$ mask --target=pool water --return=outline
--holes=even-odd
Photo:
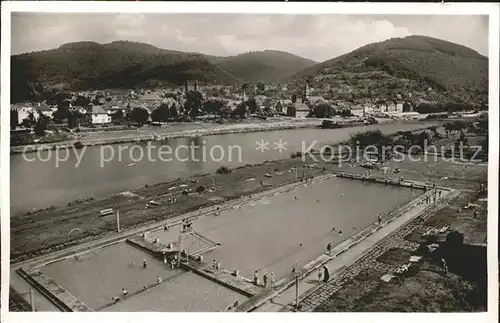
[[[55,282],[63,287],[93,309],[97,309],[110,302],[114,296],[120,296],[122,288],[131,293],[156,282],[158,275],[164,279],[178,273],[180,270],[172,270],[161,262],[142,250],[122,242],[105,248],[99,249],[96,254],[91,252],[81,256],[83,260],[77,261],[74,257],[54,263],[42,268],[42,272],[52,278]],[[147,268],[142,268],[143,260],[147,260]]]
[[[214,312],[224,310],[231,304],[237,301],[241,304],[247,297],[191,272],[187,272],[179,276],[147,291],[124,301],[119,302],[112,306],[105,309],[104,311],[155,311],[178,312]]]

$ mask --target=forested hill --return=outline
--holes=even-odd
[[[101,44],[94,42],[80,42],[64,44],[55,49],[11,56],[12,102],[25,100],[35,91],[53,87],[77,90],[115,88],[150,87],[165,84],[182,84],[187,80],[196,80],[201,84],[229,84],[259,81],[270,82],[279,80],[316,63],[316,62],[285,52],[273,51],[252,52],[235,56],[221,57],[163,49],[148,44],[125,41],[118,41],[106,44]]]
[[[313,65],[317,64],[317,62],[287,52],[274,50],[266,50],[262,51],[256,51],[245,53],[239,55],[227,57],[208,57],[210,61],[229,73],[239,78],[249,82],[262,82],[266,83],[279,82],[285,78],[295,73]]]
[[[201,83],[222,84],[231,84],[237,82],[236,78],[213,64],[203,54],[181,52],[161,49],[148,44],[123,41],[119,41],[106,44],[101,44],[93,42],[81,42],[65,44],[56,49],[11,56],[11,67],[12,101],[25,98],[33,88],[42,86],[45,88],[56,85],[66,86],[72,89],[130,88],[136,86],[146,86],[151,82],[166,82],[174,84],[181,84],[186,80],[196,80]]]
[[[325,94],[338,99],[345,99],[353,101],[363,100],[367,98],[394,99],[398,94],[403,97],[415,99],[420,98],[425,100],[438,102],[447,100],[463,102],[487,100],[488,88],[488,58],[467,47],[439,39],[422,36],[409,36],[404,38],[395,38],[361,47],[349,53],[310,67],[301,71],[290,77],[289,81],[298,86],[306,80],[310,82],[312,87],[320,87],[325,90]]]

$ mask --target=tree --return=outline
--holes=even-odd
[[[447,138],[448,136],[449,138],[449,136],[453,129],[453,127],[451,123],[445,123],[443,126],[445,130]]]
[[[455,142],[455,146],[457,149],[460,148],[461,145],[467,147],[469,146],[468,140],[464,132],[462,131],[461,130],[459,136]]]
[[[483,153],[483,160],[487,159],[488,154],[489,150],[489,146],[488,148],[489,142],[489,137],[487,133],[485,137],[480,143],[481,149],[481,150]]]
[[[73,106],[85,106],[89,105],[90,101],[90,99],[89,98],[84,96],[78,95],[76,99],[73,104],[75,105]]]
[[[223,101],[216,99],[212,99],[205,101],[203,104],[203,109],[206,113],[211,114],[219,115],[222,108],[224,104]]]
[[[384,147],[388,147],[392,146],[393,142],[392,138],[386,135],[382,134],[380,130],[376,129],[378,130],[374,130],[363,132],[359,132],[355,134],[351,135],[350,143],[353,148],[359,147],[360,149],[364,149],[370,147],[376,148],[376,152],[381,160],[383,161],[387,158],[390,153],[390,149],[384,149]],[[383,151],[386,154],[382,154]]]
[[[17,110],[13,109],[14,110],[10,110],[10,125],[12,130],[13,130],[17,127],[18,123],[18,115],[19,115]]]
[[[178,117],[178,113],[177,109],[175,105],[173,105],[170,107],[169,116],[172,119],[177,119]]]
[[[34,126],[36,122],[35,117],[33,113],[34,112],[30,112],[27,117],[28,118],[23,119],[21,124],[22,124],[23,127],[30,128]]]
[[[71,112],[68,108],[63,106],[59,106],[55,114],[54,115],[54,120],[61,121],[67,119],[69,119],[71,116]]]
[[[226,105],[224,105],[220,110],[220,112],[219,113],[222,118],[229,118],[227,117],[231,116],[232,112],[231,108]]]
[[[232,116],[235,117],[244,118],[246,115],[247,111],[247,107],[245,103],[243,102],[239,104],[238,105],[232,112]]]
[[[167,122],[169,118],[170,114],[170,110],[169,108],[166,104],[162,104],[151,113],[151,117],[152,121],[157,122]]]
[[[79,112],[70,113],[72,112],[70,111],[67,117],[68,128],[72,129],[72,128],[76,127],[77,121],[77,115],[75,115]]]
[[[261,82],[258,82],[256,85],[257,90],[261,93],[265,91],[265,84]]]
[[[197,116],[201,113],[200,112],[202,105],[203,98],[202,94],[198,91],[189,91],[186,98],[185,109],[186,113],[188,113],[191,117],[193,121],[195,121]]]
[[[257,103],[256,103],[255,99],[250,99],[245,102],[246,106],[247,106],[250,113],[256,113],[258,109]]]
[[[131,112],[129,116],[130,120],[138,123],[142,125],[142,124],[146,123],[149,117],[149,114],[147,110],[143,108],[134,108]]]
[[[432,139],[440,139],[441,137],[436,126],[433,126],[429,128],[432,132]]]
[[[317,118],[330,118],[333,114],[333,110],[330,104],[323,102],[321,103],[320,103],[313,108],[313,116],[315,116]]]
[[[349,109],[344,109],[343,111],[342,109],[341,116],[345,118],[346,117],[352,117],[353,115]]]
[[[488,134],[488,120],[481,120],[478,122],[477,129],[478,134]]]
[[[70,94],[67,92],[58,92],[54,94],[54,98],[55,104],[59,107],[63,107],[67,108],[69,107],[69,103],[68,99]]]
[[[44,136],[45,134],[45,130],[47,129],[47,125],[44,119],[43,118],[39,118],[35,125],[34,130],[36,136]]]
[[[120,109],[116,111],[112,116],[113,121],[118,121],[116,122],[123,120],[124,116],[123,110]]]

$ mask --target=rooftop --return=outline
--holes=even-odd
[[[100,106],[96,105],[92,107],[92,114],[107,114],[107,112]]]

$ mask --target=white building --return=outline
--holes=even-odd
[[[91,116],[92,120],[92,124],[106,124],[111,123],[111,116],[100,106],[93,106],[92,109],[92,114]]]
[[[302,99],[298,98],[297,99],[297,100],[295,104],[294,103],[295,113],[295,117],[300,119],[305,118],[309,115],[310,111],[308,106],[302,102]]]
[[[21,124],[24,119],[28,119],[30,114],[33,114],[34,120],[34,121],[38,120],[38,119],[40,115],[38,111],[33,107],[28,105],[23,105],[25,106],[13,106],[11,109],[17,110],[18,114],[18,123]]]

